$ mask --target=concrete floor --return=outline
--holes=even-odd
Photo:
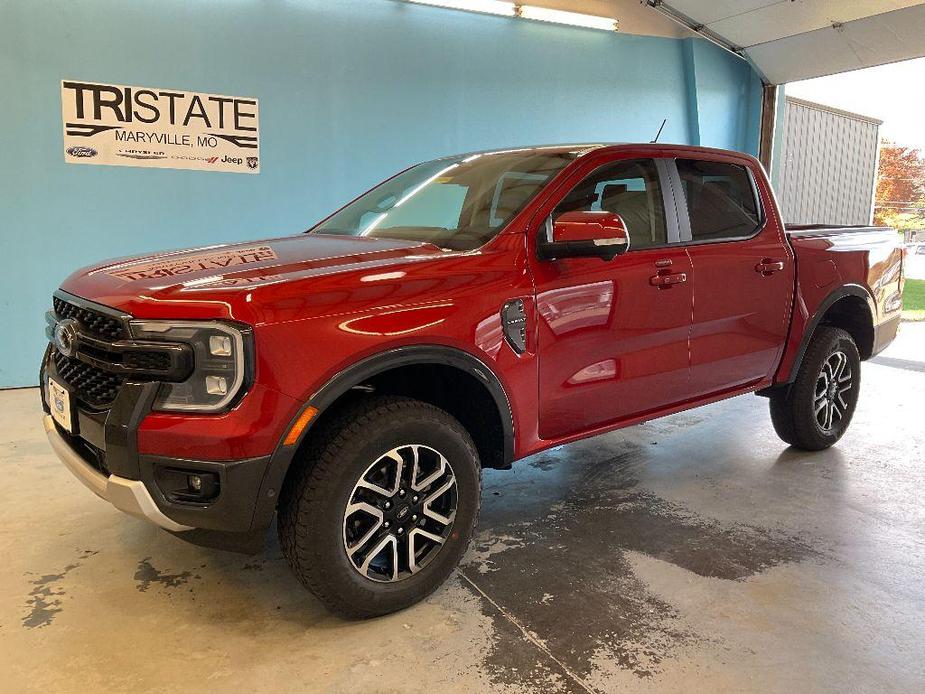
[[[836,448],[814,455],[787,449],[773,434],[764,400],[749,395],[542,454],[516,464],[514,471],[486,473],[481,532],[462,569],[428,601],[402,613],[359,624],[331,617],[292,579],[273,538],[263,555],[249,558],[191,546],[108,507],[86,490],[53,458],[41,430],[36,390],[0,392],[0,464],[5,482],[0,512],[0,688],[4,691],[273,691],[387,692],[524,691],[608,692],[613,691],[908,692],[925,690],[925,324],[905,325],[900,341],[865,367],[862,398],[851,430]]]

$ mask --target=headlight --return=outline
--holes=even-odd
[[[192,347],[194,360],[194,371],[184,382],[162,382],[153,407],[159,410],[213,412],[225,409],[246,386],[249,372],[250,332],[225,323],[212,322],[131,321],[130,326],[133,337],[140,339],[186,343]]]

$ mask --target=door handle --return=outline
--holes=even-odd
[[[765,276],[773,274],[773,273],[784,269],[784,263],[781,261],[775,261],[769,258],[765,258],[755,266],[755,271]]]
[[[672,286],[676,284],[684,283],[687,281],[687,277],[686,273],[675,273],[671,274],[658,274],[650,277],[650,285],[660,288],[664,288]]]

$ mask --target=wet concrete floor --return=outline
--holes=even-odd
[[[399,614],[365,622],[344,622],[328,614],[290,575],[274,538],[261,555],[249,557],[194,547],[114,510],[88,492],[57,462],[44,439],[36,389],[0,392],[0,468],[4,475],[0,525],[0,691],[111,691],[544,692],[839,691],[925,691],[925,324],[907,325],[894,347],[863,367],[863,391],[853,427],[837,447],[814,455],[789,449],[774,436],[764,399],[745,396],[550,451],[517,463],[512,471],[487,471],[479,535],[459,572],[427,602]]]

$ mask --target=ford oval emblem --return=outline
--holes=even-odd
[[[87,158],[96,156],[99,153],[94,148],[82,146],[71,146],[66,151],[69,155],[80,158]]]
[[[55,345],[58,351],[64,356],[69,358],[74,356],[76,351],[77,339],[77,323],[72,319],[65,319],[58,323],[55,327],[53,336]]]

